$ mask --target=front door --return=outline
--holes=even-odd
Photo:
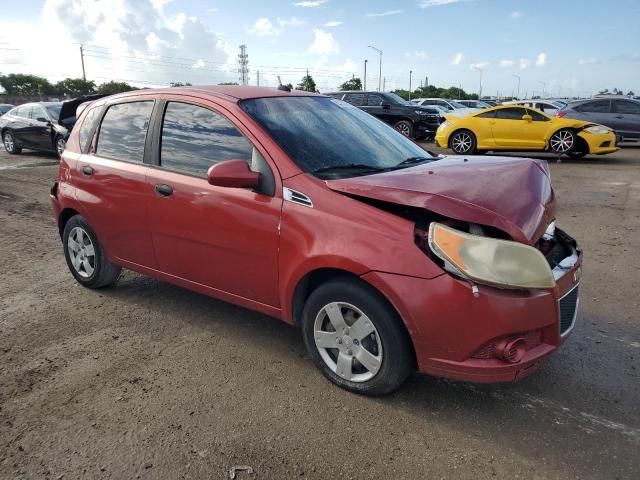
[[[524,107],[511,107],[496,110],[496,115],[492,122],[492,132],[496,145],[503,147],[508,147],[518,149],[542,149],[545,145],[545,134],[548,123],[541,121],[527,121],[522,118],[529,113]],[[536,113],[536,117],[541,116]]]
[[[44,150],[51,150],[53,146],[52,133],[52,124],[44,108],[40,105],[34,104],[30,110],[30,117],[28,133],[25,134],[29,136],[29,142],[36,148]]]
[[[160,146],[156,166],[149,171],[147,191],[154,192],[149,211],[149,221],[159,270],[182,279],[279,308],[278,289],[278,263],[279,227],[282,204],[282,197],[275,194],[273,172],[259,150],[241,133],[236,125],[210,105],[199,105],[177,101],[167,101],[160,127]],[[216,187],[207,182],[207,169],[218,161],[244,159],[269,182],[266,189],[260,192],[247,189]]]

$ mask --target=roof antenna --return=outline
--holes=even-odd
[[[290,92],[292,88],[287,85],[284,85],[282,84],[280,76],[278,74],[277,79],[278,77],[278,82],[279,84],[277,88],[278,90]]]

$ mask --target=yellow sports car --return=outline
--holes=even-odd
[[[573,158],[580,158],[588,154],[604,154],[616,151],[616,136],[610,128],[600,125],[573,119],[550,117],[535,109],[521,106],[507,105],[487,109],[460,117],[448,115],[438,129],[435,138],[438,145],[443,148],[450,148],[457,154],[483,153],[487,151],[548,151],[560,155],[565,154]]]

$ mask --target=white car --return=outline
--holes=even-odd
[[[479,100],[456,100],[456,102],[461,104],[468,108],[484,109],[493,107],[489,104]]]
[[[533,100],[521,100],[504,102],[503,105],[511,104],[515,105],[519,105],[528,106],[534,108],[543,112],[550,116],[554,116],[558,110],[564,107],[566,103],[560,101],[550,100],[544,100],[537,99]]]
[[[449,114],[453,114],[457,116],[462,116],[482,110],[478,108],[470,108],[454,100],[441,98],[419,98],[412,100],[412,103],[416,103],[417,105],[441,107]]]

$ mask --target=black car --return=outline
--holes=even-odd
[[[63,102],[38,102],[21,105],[10,110],[0,118],[0,134],[6,151],[11,154],[20,154],[23,148],[45,151],[52,151],[61,155],[64,150],[67,139],[76,121],[76,110],[82,104],[102,97],[102,95],[90,95]]]
[[[349,103],[367,112],[392,126],[402,134],[410,138],[420,139],[432,139],[441,122],[440,113],[434,108],[419,106],[405,100],[393,93],[384,92],[347,91],[328,93],[329,96]]]
[[[4,115],[6,113],[13,108],[14,108],[14,105],[10,104],[0,104],[0,116]]]
[[[572,118],[604,125],[614,130],[619,141],[631,141],[636,142],[640,141],[640,101],[619,96],[613,97],[598,97],[585,100],[580,100],[572,102],[556,112],[556,116],[562,118]]]

